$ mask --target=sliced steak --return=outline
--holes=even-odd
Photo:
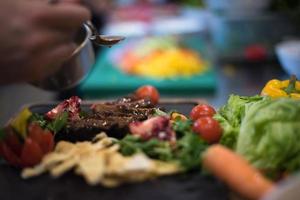
[[[62,131],[56,134],[55,141],[62,140],[66,140],[74,142],[77,141],[91,140],[95,135],[103,131],[107,133],[108,135],[113,137],[120,138],[124,137],[129,131],[128,125],[132,122],[139,121],[143,121],[149,118],[154,112],[154,107],[150,104],[147,103],[147,100],[140,101],[129,101],[127,102],[123,100],[122,101],[118,100],[119,101],[106,103],[96,104],[92,106],[92,113],[80,119],[74,120],[68,122],[66,128]]]

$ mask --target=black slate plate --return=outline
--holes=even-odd
[[[206,176],[198,172],[194,172],[159,178],[141,183],[127,184],[121,186],[113,189],[108,189],[101,186],[88,186],[81,177],[75,175],[71,172],[58,179],[54,179],[45,174],[41,176],[27,180],[22,180],[20,176],[20,171],[8,166],[4,163],[0,163],[0,200],[40,200],[44,199],[49,200],[102,200],[137,200],[141,199],[146,200],[199,200],[203,199],[220,200],[229,199],[228,195],[229,193],[225,185],[224,185],[214,178],[209,176]],[[177,110],[187,115],[195,104],[192,102],[184,102],[170,103],[166,102],[159,105],[167,110]],[[56,104],[36,104],[29,107],[33,112],[44,113],[52,108]],[[83,109],[89,108],[90,103],[83,104]]]

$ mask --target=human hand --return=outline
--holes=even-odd
[[[31,81],[40,80],[55,72],[60,67],[61,63],[67,59],[72,53],[76,47],[72,40],[75,33],[80,27],[84,21],[90,18],[90,12],[82,6],[69,2],[75,0],[64,0],[60,3],[55,5],[51,5],[44,1],[40,0],[25,1],[23,0],[0,0],[0,22],[1,26],[0,33],[0,84],[4,84],[21,81]]]

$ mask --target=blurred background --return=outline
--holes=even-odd
[[[123,35],[127,37],[125,41],[111,48],[99,47],[94,47],[96,54],[96,63],[87,78],[77,87],[67,91],[57,92],[47,92],[25,84],[0,87],[0,100],[1,112],[0,121],[2,125],[16,112],[24,105],[39,102],[59,101],[72,95],[78,95],[85,100],[110,99],[125,95],[144,84],[152,84],[158,88],[163,98],[205,99],[214,106],[218,107],[224,104],[230,94],[249,95],[259,94],[262,88],[267,81],[274,78],[287,79],[290,74],[296,74],[300,79],[300,44],[299,39],[300,29],[300,0],[114,0],[85,0],[93,13],[93,21],[102,34]]]

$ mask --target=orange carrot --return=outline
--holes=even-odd
[[[255,200],[259,199],[272,189],[274,188],[274,184],[270,181],[265,178],[258,170],[253,167],[243,158],[239,155],[227,148],[221,145],[216,145],[209,147],[203,155],[203,166],[207,169],[217,177],[228,185],[233,190],[246,198]]]

